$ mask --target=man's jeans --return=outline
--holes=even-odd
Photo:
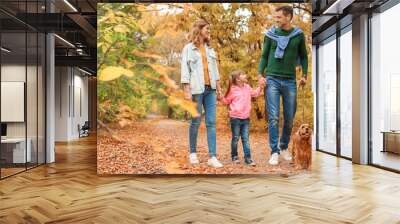
[[[216,156],[216,92],[214,89],[206,88],[202,94],[196,94],[192,96],[192,100],[197,103],[197,110],[200,115],[192,118],[190,127],[189,132],[190,150],[191,154],[196,152],[198,132],[199,127],[201,122],[202,112],[203,106],[205,111],[205,120],[207,131],[207,136],[209,156],[211,157]]]
[[[296,79],[288,79],[271,76],[267,76],[267,82],[265,98],[265,103],[268,114],[269,128],[269,142],[271,149],[271,154],[276,153],[280,153],[280,150],[286,150],[290,141],[291,134],[293,125],[293,121],[295,116],[297,104],[297,92]],[[279,146],[278,148],[279,132],[280,99],[282,95],[284,122]]]
[[[245,158],[251,158],[249,142],[249,119],[230,118],[232,134],[231,147],[231,154],[232,158],[238,156],[237,147],[239,139],[241,136],[243,148]]]

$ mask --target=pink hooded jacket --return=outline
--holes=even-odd
[[[244,84],[243,88],[237,85],[232,85],[230,91],[226,97],[223,97],[221,101],[225,104],[229,105],[229,114],[231,118],[235,118],[246,119],[250,117],[251,105],[251,98],[254,97],[258,97],[260,94],[262,89],[263,88],[259,87],[254,90],[247,84]]]

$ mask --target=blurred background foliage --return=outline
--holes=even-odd
[[[116,123],[122,126],[128,125],[136,120],[154,114],[161,115],[173,119],[188,120],[191,114],[196,114],[194,105],[190,102],[183,100],[182,89],[180,85],[180,65],[181,51],[187,42],[186,37],[194,21],[200,18],[206,19],[211,25],[211,45],[217,52],[222,87],[225,91],[230,71],[238,69],[245,71],[249,77],[249,84],[255,88],[257,84],[257,70],[264,38],[263,32],[274,24],[272,15],[275,7],[288,4],[254,3],[242,3],[232,4],[228,3],[214,4],[177,3],[153,4],[119,3],[99,3],[98,8],[98,33],[97,37],[98,65],[98,119],[104,123]],[[297,4],[289,4],[295,8],[294,25],[299,27],[305,32],[309,57],[309,79],[304,91],[299,90],[298,108],[295,123],[295,127],[302,123],[313,124],[313,94],[311,90],[311,8],[311,4]],[[267,125],[264,107],[264,96],[260,96],[252,102],[253,109],[251,114],[252,130],[265,130]],[[219,105],[217,111],[218,126],[228,126],[229,118],[226,106]],[[303,106],[305,111],[303,121]],[[297,76],[301,74],[299,69]]]

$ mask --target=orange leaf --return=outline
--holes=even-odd
[[[167,75],[168,73],[169,72],[175,70],[174,68],[162,65],[156,64],[152,64],[150,65],[158,74],[162,75],[163,74]]]
[[[168,78],[170,77],[164,74],[161,74],[159,78],[161,82],[165,84],[166,86],[175,90],[179,88],[177,84],[176,85],[175,81],[170,78]]]
[[[172,105],[178,106],[187,111],[193,116],[195,117],[199,116],[199,114],[197,110],[197,106],[194,102],[186,100],[182,98],[178,98],[173,96],[169,96],[168,98],[168,102],[171,106]]]

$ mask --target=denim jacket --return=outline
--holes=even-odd
[[[181,83],[186,84],[190,84],[191,94],[202,94],[205,90],[204,71],[201,56],[200,49],[196,47],[193,43],[189,43],[184,47],[182,51],[181,68]],[[206,44],[205,47],[207,57],[208,67],[210,78],[210,84],[212,89],[216,89],[216,82],[220,79],[217,62],[216,52]]]

